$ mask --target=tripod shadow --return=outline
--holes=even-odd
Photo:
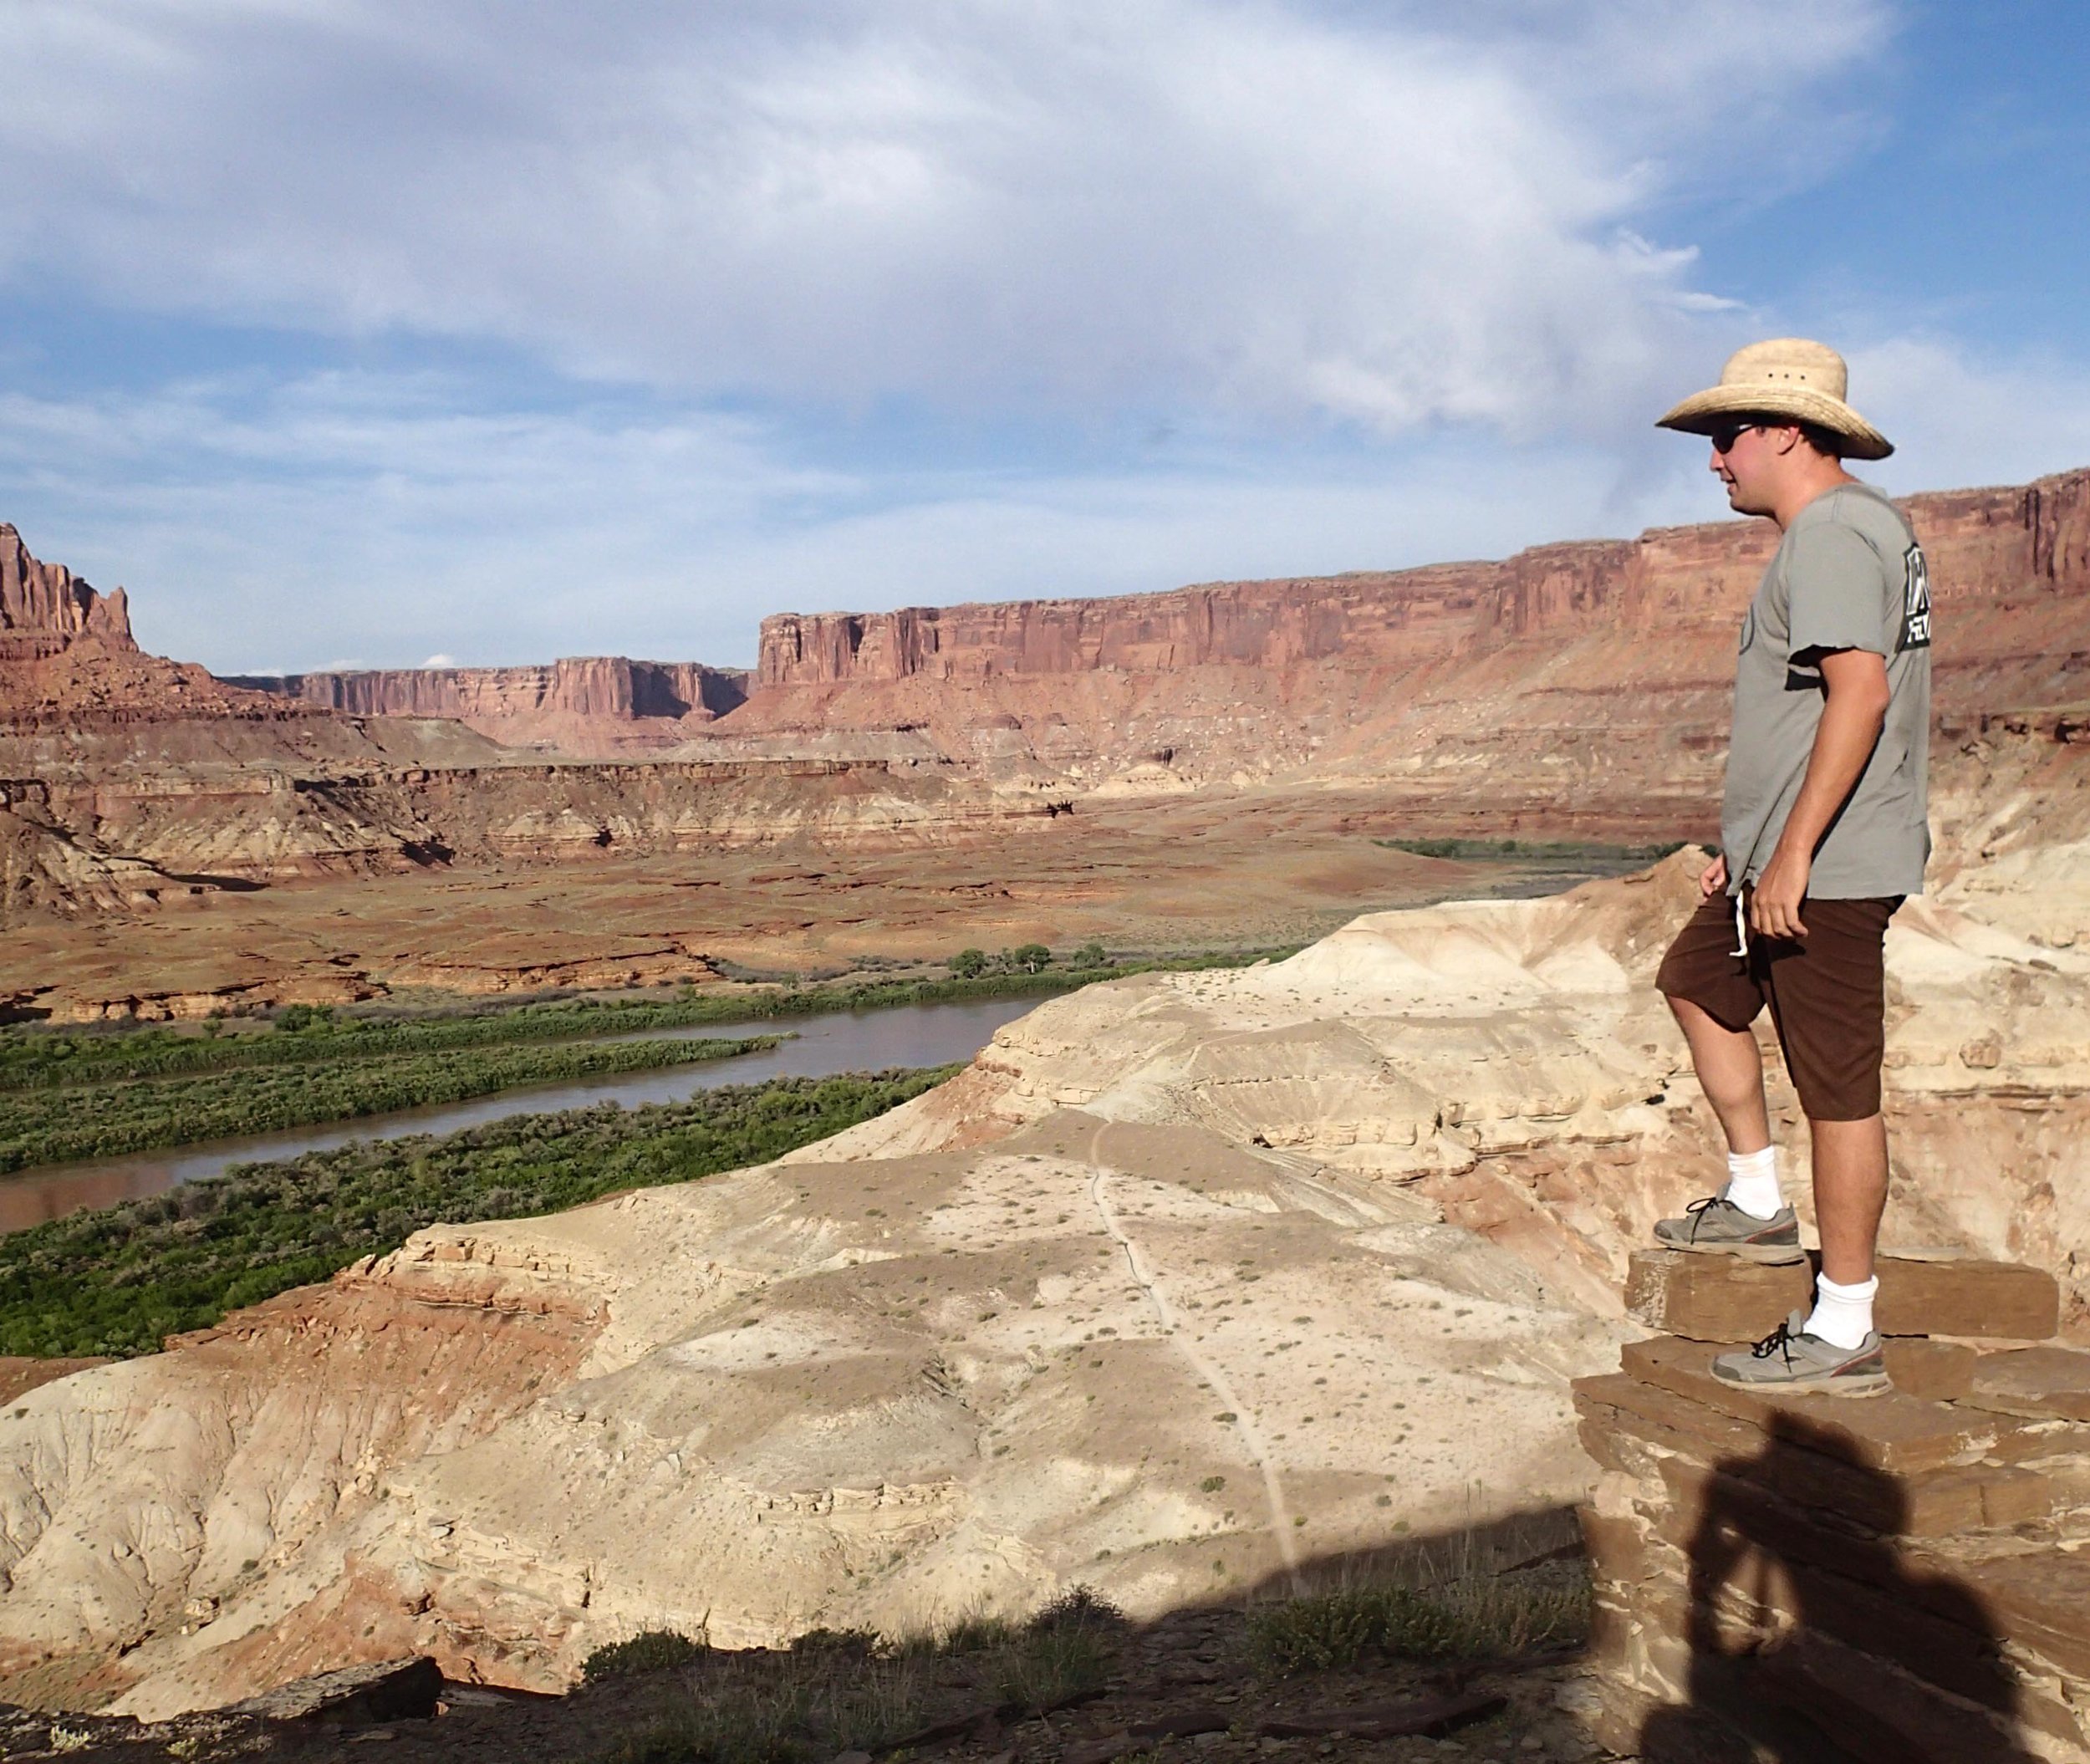
[[[1979,1597],[1960,1582],[1913,1566],[1900,1541],[1909,1525],[1909,1497],[1896,1477],[1854,1461],[1843,1437],[1787,1410],[1772,1416],[1763,1450],[1714,1466],[1689,1549],[1687,1701],[1656,1710],[1642,1726],[1639,1751],[1649,1764],[2034,1764],[2019,1739],[2019,1684],[2001,1653],[1996,1623]]]

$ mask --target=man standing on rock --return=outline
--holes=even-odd
[[[1656,978],[1688,1040],[1697,1077],[1726,1133],[1730,1175],[1724,1190],[1654,1227],[1664,1246],[1781,1263],[1802,1260],[1796,1217],[1782,1193],[1752,1022],[1767,1004],[1810,1131],[1822,1262],[1814,1303],[1751,1349],[1715,1359],[1715,1377],[1758,1389],[1873,1394],[1889,1388],[1873,1319],[1874,1255],[1889,1168],[1881,1103],[1884,929],[1903,897],[1919,891],[1929,849],[1926,785],[1930,680],[1930,609],[1924,558],[1909,523],[1882,493],[1850,476],[1843,461],[1884,459],[1891,444],[1846,403],[1846,366],[1837,352],[1810,340],[1780,339],[1749,345],[1728,359],[1718,385],[1676,405],[1659,425],[1710,438],[1710,468],[1738,512],[1771,518],[1783,535],[1741,626],[1721,828],[1722,853],[1700,875],[1702,904],[1670,947]]]

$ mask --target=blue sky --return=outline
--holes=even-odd
[[[1752,336],[1820,335],[1851,356],[1853,401],[1900,444],[1873,476],[1894,491],[2009,481],[2090,462],[2090,346],[2079,314],[2090,255],[2090,8],[2058,0],[1469,1],[1455,5],[1262,0],[635,0],[598,12],[525,0],[0,0],[0,518],[102,586],[129,585],[142,641],[224,670],[526,660],[605,651],[745,663],[765,613],[1166,588],[1185,581],[1397,566],[1720,514],[1698,447],[1648,424]]]

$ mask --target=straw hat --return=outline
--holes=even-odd
[[[1751,344],[1732,354],[1725,364],[1718,385],[1684,400],[1659,419],[1657,426],[1695,434],[1709,434],[1724,419],[1751,416],[1782,417],[1819,426],[1844,438],[1846,456],[1863,460],[1884,459],[1894,451],[1891,443],[1846,403],[1847,368],[1843,356],[1821,343],[1799,339],[1777,339]]]

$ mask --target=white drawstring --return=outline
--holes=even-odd
[[[1744,958],[1747,956],[1747,932],[1743,895],[1738,890],[1733,897],[1737,946],[1727,953],[1732,956]]]

